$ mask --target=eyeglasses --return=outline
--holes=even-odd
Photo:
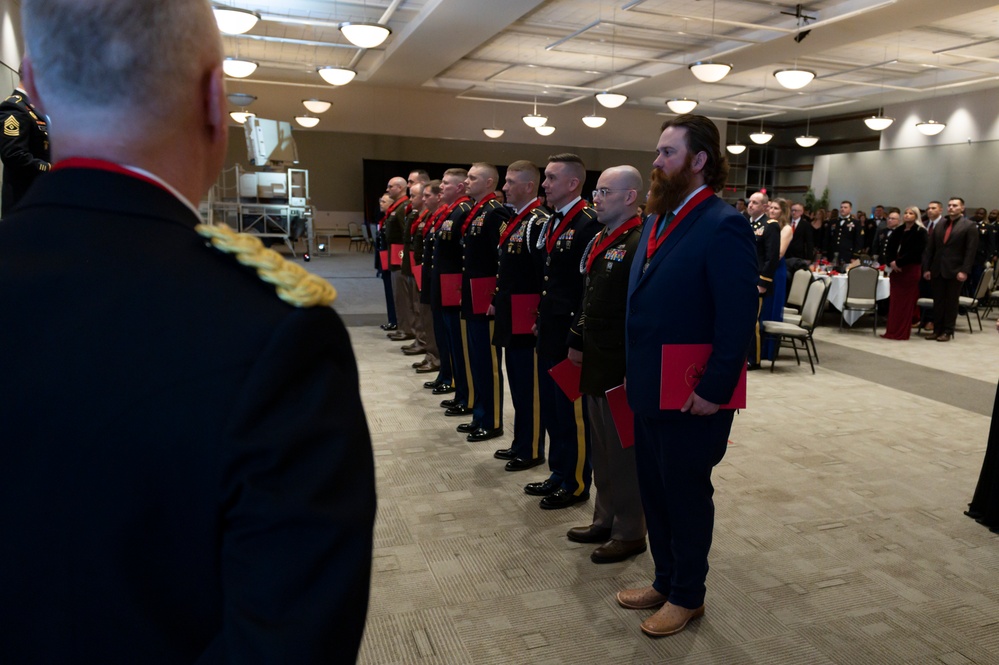
[[[638,191],[633,188],[619,189],[603,188],[599,188],[592,191],[592,197],[595,199],[598,195],[602,198],[606,197],[610,193],[615,192]]]

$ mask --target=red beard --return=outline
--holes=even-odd
[[[653,168],[650,178],[650,187],[647,205],[647,212],[661,215],[676,209],[690,192],[694,174],[692,170],[693,154],[688,154],[683,167],[675,174],[669,175],[658,168]]]

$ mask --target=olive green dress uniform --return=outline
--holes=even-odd
[[[46,121],[36,110],[23,90],[17,89],[0,104],[0,122],[3,128],[0,137],[0,156],[4,167],[0,216],[5,215],[20,200],[31,185],[40,175],[48,172],[51,167],[49,141]]]
[[[765,290],[759,294],[759,300],[757,320],[755,335],[748,353],[749,362],[751,366],[760,366],[762,349],[759,319],[765,297],[773,291],[774,283],[774,276],[780,260],[780,224],[775,220],[768,219],[764,214],[754,220],[750,220],[750,225],[755,237],[757,257],[759,268],[758,286]]]
[[[398,262],[400,257],[393,256],[393,247],[403,247],[408,229],[407,220],[407,214],[410,209],[408,196],[403,196],[400,200],[395,202],[388,212],[384,225],[386,249],[389,253],[389,268],[391,275],[392,291],[397,320],[398,328],[394,338],[400,340],[411,338],[415,338],[415,321],[413,315],[412,306],[407,306],[409,295],[406,291],[400,263],[393,263],[393,259]],[[405,252],[401,258],[405,261]]]
[[[632,541],[644,538],[646,530],[636,468],[634,447],[622,448],[605,394],[607,390],[623,384],[626,364],[626,317],[628,286],[630,271],[642,234],[641,224],[626,231],[595,256],[588,272],[580,311],[569,333],[568,344],[583,353],[580,384],[588,409],[593,479],[597,492],[592,524],[599,529],[608,529],[613,540]],[[587,253],[594,252],[606,233],[606,229],[598,234]]]

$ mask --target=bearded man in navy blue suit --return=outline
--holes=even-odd
[[[716,126],[704,116],[682,115],[664,123],[654,163],[648,218],[630,275],[628,295],[626,383],[629,403],[635,415],[635,442],[639,481],[656,571],[652,586],[618,592],[617,601],[630,609],[662,608],[642,623],[643,632],[656,637],[675,634],[704,612],[705,585],[714,514],[711,471],[725,453],[734,413],[719,407],[730,401],[746,362],[746,351],[754,329],[758,300],[758,268],[752,232],[744,217],[713,194],[723,188],[728,169]],[[662,353],[665,344],[709,344],[713,347],[700,380],[679,411],[660,409]]]

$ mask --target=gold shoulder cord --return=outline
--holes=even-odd
[[[210,240],[212,245],[222,252],[233,254],[237,261],[244,265],[255,269],[262,280],[276,286],[278,296],[287,303],[299,308],[330,305],[336,299],[336,290],[325,280],[309,272],[299,265],[285,260],[279,253],[264,246],[260,239],[249,234],[235,232],[225,224],[211,226],[199,223],[195,228],[198,234]]]

